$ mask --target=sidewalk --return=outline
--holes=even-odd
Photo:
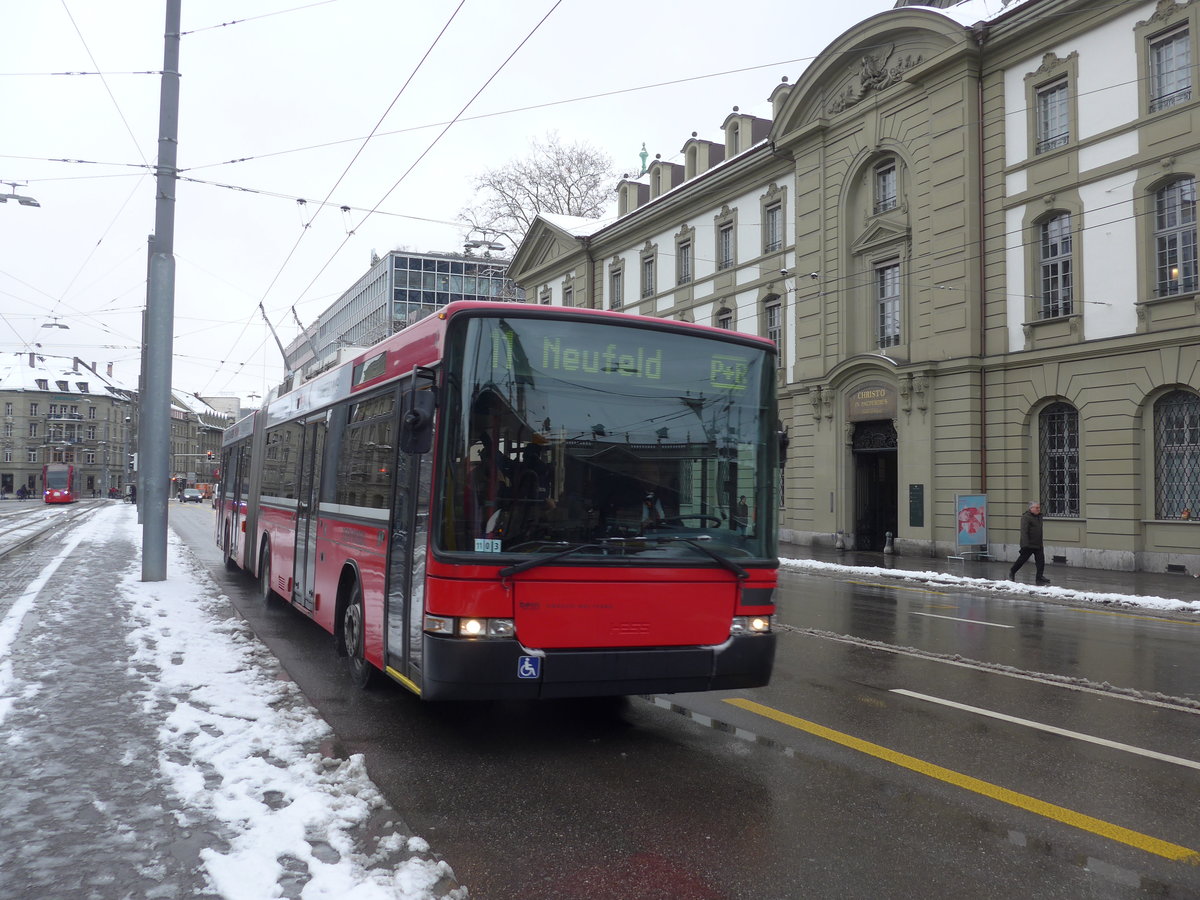
[[[140,581],[140,531],[133,506],[113,503],[60,530],[55,536],[6,558],[0,573],[0,842],[0,898],[205,898],[233,900],[310,896],[364,900],[429,900],[467,896],[422,839],[411,836],[368,776],[361,756],[342,757],[332,750],[331,731],[182,542],[170,532],[166,581]]]
[[[1047,562],[1044,575],[1052,582],[1050,586],[1042,588],[1034,586],[1035,566],[1031,558],[1017,575],[1017,585],[1012,585],[1012,592],[1024,594],[1044,594],[1050,599],[1061,593],[1055,589],[1083,594],[1122,595],[1134,598],[1166,598],[1192,604],[1194,612],[1200,612],[1200,580],[1188,574],[1133,572],[1085,568]],[[1009,573],[1013,561],[949,559],[945,556],[887,555],[881,552],[847,550],[839,551],[831,547],[781,543],[778,549],[782,564],[786,569],[788,560],[812,560],[822,563],[855,568],[895,570],[899,576],[903,573],[931,572],[950,577],[991,580],[998,583],[995,589],[1004,590],[1003,583],[1011,584]]]

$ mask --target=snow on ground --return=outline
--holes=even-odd
[[[880,577],[942,585],[954,585],[1009,594],[1024,594],[1108,605],[1136,606],[1146,608],[1200,613],[1200,601],[1184,601],[1169,598],[1085,591],[1051,586],[1037,586],[1012,581],[962,576],[936,571],[921,571],[879,567],[850,566],[807,559],[784,558],[780,560],[781,568],[815,571],[831,574]]]
[[[274,658],[242,620],[231,617],[227,598],[220,596],[204,569],[171,532],[166,582],[140,582],[140,564],[124,574],[120,588],[133,603],[136,626],[128,638],[134,650],[130,664],[150,663],[158,675],[147,679],[147,712],[165,702],[170,711],[160,728],[160,765],[180,797],[182,817],[195,808],[229,827],[229,851],[203,850],[203,863],[218,892],[230,900],[253,900],[273,896],[285,871],[280,859],[294,861],[311,876],[300,897],[346,900],[427,900],[451,873],[446,864],[415,855],[394,867],[381,867],[358,853],[348,830],[363,824],[384,799],[367,775],[361,754],[342,761],[322,756],[315,748],[332,731],[303,698],[296,684],[276,678]],[[421,838],[408,838],[407,851],[418,855],[430,849]],[[454,889],[449,897],[467,897],[464,889]]]
[[[62,547],[0,616],[0,720],[13,753],[36,738],[91,734],[89,764],[81,784],[30,775],[8,801],[9,813],[31,816],[26,832],[9,822],[9,839],[37,846],[46,823],[33,824],[37,804],[71,804],[94,787],[144,807],[161,781],[163,814],[184,834],[212,836],[196,846],[210,896],[240,900],[276,897],[358,900],[467,900],[467,888],[457,886],[449,866],[432,858],[425,840],[396,833],[395,815],[367,774],[362,755],[332,759],[318,751],[333,733],[222,594],[205,569],[172,532],[168,544],[168,580],[141,582],[140,535],[132,507],[113,505],[86,519],[66,533]],[[20,667],[41,650],[24,645],[73,610],[99,609],[129,653],[99,647],[101,622],[91,626],[98,640],[80,639],[116,664],[107,676],[91,665],[92,679],[75,674],[76,712],[50,711],[45,683],[23,680]],[[113,829],[132,838],[152,819],[119,813],[108,803],[111,822],[99,833],[81,836],[85,845],[98,851],[113,844]],[[9,878],[69,878],[69,872],[27,859],[29,866]],[[124,726],[110,716],[118,733],[90,727],[108,709],[131,711]],[[159,852],[161,825],[139,843],[151,853]],[[131,743],[134,730],[145,731],[144,744]]]

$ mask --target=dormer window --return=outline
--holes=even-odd
[[[48,390],[48,379],[36,379],[35,383],[39,389],[44,390]]]
[[[69,391],[68,381],[61,380],[56,382],[57,388],[61,391]]]
[[[898,204],[897,193],[896,160],[888,160],[875,168],[875,189],[874,212],[879,214],[896,208]]]

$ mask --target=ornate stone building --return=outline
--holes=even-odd
[[[769,120],[734,111],[724,120],[722,141],[685,140],[676,161],[655,160],[645,177],[620,184],[617,219],[599,223],[543,216],[518,250],[509,273],[534,302],[595,306],[684,319],[771,336],[780,344],[780,408],[792,442],[780,492],[782,539],[882,549],[890,532],[897,552],[935,554],[985,550],[1002,559],[1015,557],[1019,516],[1031,499],[1043,500],[1048,555],[1060,563],[1199,572],[1200,568],[1200,354],[1195,179],[1200,170],[1195,73],[1200,2],[1134,2],[1099,6],[1079,0],[1024,0],[988,16],[988,5],[971,2],[887,8],[833,40],[796,81],[774,88]]]

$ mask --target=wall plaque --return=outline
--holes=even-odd
[[[847,394],[847,418],[850,422],[883,419],[892,419],[896,417],[897,407],[897,392],[895,388],[883,382],[870,382],[860,386]]]

